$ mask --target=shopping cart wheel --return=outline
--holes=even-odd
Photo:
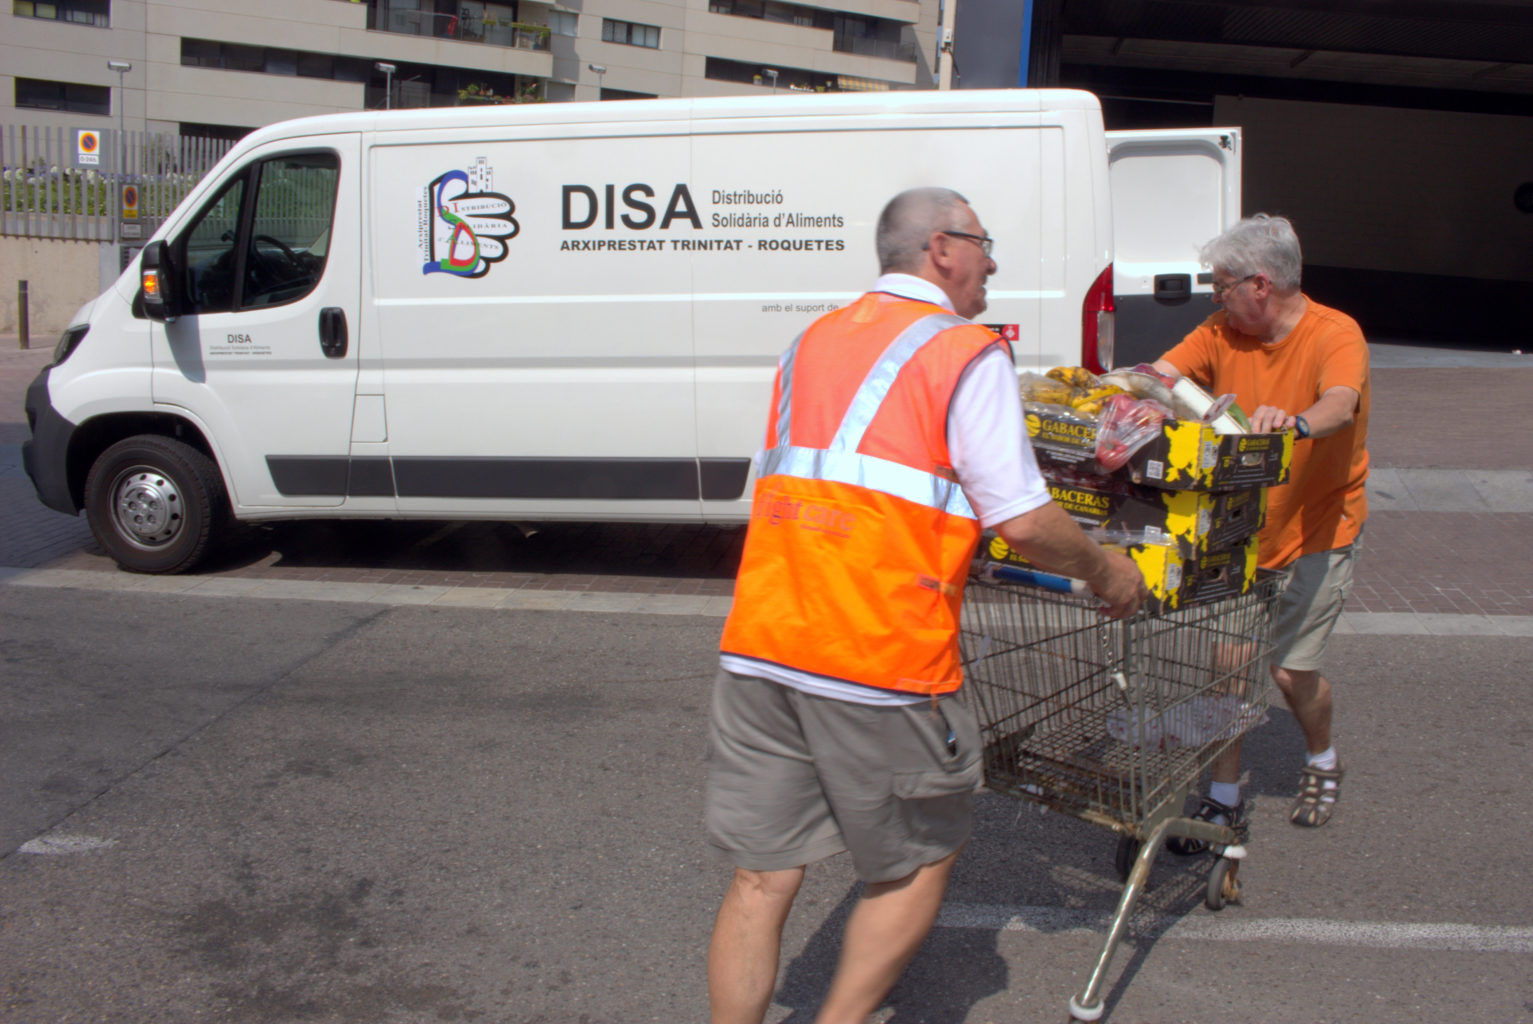
[[[1126,882],[1133,869],[1142,845],[1141,841],[1132,836],[1124,835],[1119,838],[1115,854],[1115,865],[1120,881]]]
[[[1081,1005],[1076,997],[1072,996],[1069,1003],[1072,1022],[1093,1022],[1098,1020],[1102,1017],[1105,1007],[1105,1003],[1099,999],[1095,1006],[1088,1008]]]
[[[1212,911],[1220,911],[1227,903],[1240,902],[1240,888],[1237,878],[1239,860],[1220,856],[1215,862],[1209,876],[1205,897],[1205,906]]]

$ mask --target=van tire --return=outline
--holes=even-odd
[[[96,458],[87,476],[84,495],[87,521],[97,542],[125,570],[153,574],[171,574],[189,571],[208,554],[215,532],[227,517],[228,500],[217,466],[202,452],[180,441],[157,435],[140,435],[117,442]]]

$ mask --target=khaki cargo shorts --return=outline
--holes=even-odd
[[[850,852],[858,876],[868,882],[897,880],[960,849],[971,832],[973,795],[982,781],[979,728],[973,713],[956,695],[905,706],[867,706],[811,695],[770,681],[721,671],[716,678],[709,744],[709,770],[704,809],[710,839],[737,867],[761,871],[792,869],[844,851]]]
[[[1302,556],[1289,566],[1290,577],[1274,614],[1272,665],[1296,671],[1314,671],[1319,669],[1331,633],[1352,590],[1354,566],[1362,541],[1361,532],[1352,545]]]

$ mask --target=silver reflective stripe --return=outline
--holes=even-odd
[[[917,351],[940,332],[969,322],[957,315],[929,314],[910,325],[888,345],[860,384],[828,449],[821,450],[788,445],[791,434],[791,381],[794,358],[802,333],[780,360],[782,386],[778,414],[777,446],[760,453],[758,476],[783,475],[848,484],[886,493],[954,516],[978,519],[957,483],[928,472],[880,458],[859,454],[856,449],[902,368]]]
[[[781,391],[778,411],[776,444],[781,445],[788,443],[790,436],[792,370],[797,349],[805,333],[801,332],[779,359],[779,375],[781,383]]]
[[[835,451],[789,446],[780,446],[762,453],[759,476],[784,475],[853,485],[881,492],[958,517],[977,519],[959,484],[915,468],[875,457],[847,451]]]
[[[961,317],[946,313],[928,315],[910,325],[894,339],[871,368],[855,395],[829,447],[833,451],[855,452],[860,445],[863,435],[886,397],[901,369],[918,350],[941,331],[968,323]]]

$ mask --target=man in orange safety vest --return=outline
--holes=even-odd
[[[993,243],[964,198],[949,189],[919,188],[900,193],[883,210],[876,231],[882,275],[869,293],[812,323],[780,359],[734,604],[724,630],[712,712],[706,813],[710,839],[736,867],[716,920],[709,953],[709,994],[714,1024],[760,1024],[775,988],[781,931],[807,864],[845,850],[866,887],[845,928],[840,963],[816,1021],[861,1023],[877,1008],[933,924],[956,856],[969,835],[973,794],[981,780],[979,724],[962,699],[957,634],[964,579],[982,530],[989,527],[1034,564],[1087,581],[1112,617],[1132,615],[1145,597],[1144,580],[1132,560],[1097,546],[1051,499],[1025,437],[1014,363],[1006,343],[972,319],[985,309]]]

